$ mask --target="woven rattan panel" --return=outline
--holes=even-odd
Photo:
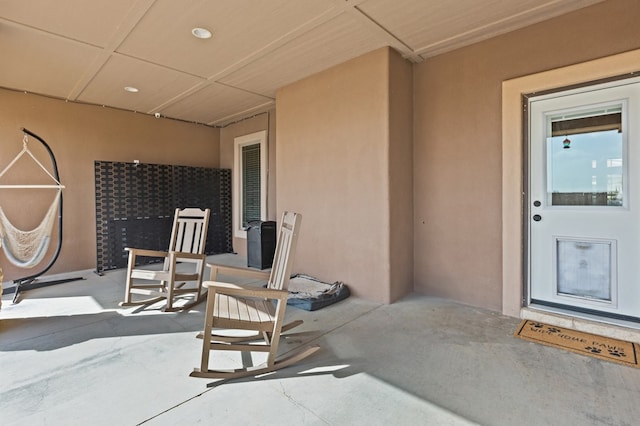
[[[127,253],[125,247],[166,250],[169,242],[173,217],[175,209],[188,207],[211,208],[211,213],[207,237],[206,254],[232,253],[231,172],[227,169],[151,164],[137,164],[117,162],[95,161],[96,228],[97,252],[97,272],[127,267]],[[140,263],[149,263],[151,259],[141,259]]]

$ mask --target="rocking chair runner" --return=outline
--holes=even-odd
[[[206,258],[205,247],[210,209],[187,208],[176,209],[168,252],[131,248],[126,248],[129,254],[126,283],[125,299],[120,306],[148,305],[166,298],[165,311],[174,311],[180,309],[186,309],[200,302],[202,298],[201,290]],[[141,269],[134,269],[137,256],[164,258],[163,270]],[[194,299],[189,303],[178,308],[173,307],[175,297],[191,293]],[[186,272],[178,271],[177,264],[181,262],[195,264],[191,270]],[[132,294],[148,295],[153,297],[141,300],[133,300]],[[184,287],[187,282],[196,282],[195,286]],[[145,279],[146,284],[138,282]],[[151,285],[148,281],[155,281]]]
[[[318,346],[302,348],[282,358],[277,358],[278,346],[282,332],[301,324],[300,320],[283,326],[284,317],[288,294],[287,288],[292,266],[301,215],[290,212],[284,212],[280,227],[273,264],[266,288],[248,287],[215,281],[205,281],[204,286],[208,289],[204,331],[196,337],[203,339],[201,365],[190,374],[192,377],[215,378],[235,378],[256,375],[286,367],[310,355],[318,350]],[[209,356],[211,350],[231,350],[243,352],[268,352],[267,362],[261,365],[231,370],[209,370]],[[261,277],[264,273],[256,271],[210,265],[212,269],[212,280],[220,272],[257,277]],[[238,337],[220,334],[215,329],[237,329],[257,332],[249,336]],[[259,339],[263,340],[263,344],[249,344]]]

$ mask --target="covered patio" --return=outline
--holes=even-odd
[[[203,325],[204,302],[185,312],[163,313],[159,307],[122,309],[117,305],[124,295],[124,270],[113,270],[99,276],[87,270],[83,280],[25,292],[19,304],[12,305],[9,294],[3,297],[3,318],[0,324],[3,387],[0,396],[0,409],[3,425],[122,424],[310,424],[547,425],[551,424],[616,425],[634,424],[640,415],[640,370],[524,341],[513,336],[519,320],[488,310],[414,293],[389,306],[353,297],[314,312],[288,307],[286,317],[306,322],[279,347],[283,353],[301,345],[319,344],[322,350],[297,365],[260,377],[226,382],[188,377],[199,361],[201,341],[194,337]],[[219,366],[230,367],[241,361],[234,353],[213,353]],[[208,259],[241,265],[245,259],[225,253]]]
[[[6,53],[0,72],[0,164],[4,167],[20,148],[25,127],[46,138],[58,157],[64,192],[64,239],[60,256],[44,279],[82,275],[85,279],[26,291],[16,305],[7,291],[0,314],[0,425],[138,424],[333,424],[632,425],[640,418],[640,370],[524,341],[513,336],[521,317],[600,332],[640,343],[640,322],[611,324],[611,317],[587,321],[581,312],[541,309],[529,303],[527,236],[528,207],[523,200],[527,177],[522,96],[638,74],[640,59],[640,3],[636,0],[502,0],[441,2],[417,0],[313,0],[314,8],[289,0],[228,5],[224,2],[191,1],[192,7],[161,0],[81,2],[12,1],[0,11],[0,51]],[[302,213],[305,220],[293,268],[327,282],[342,281],[352,290],[350,298],[316,312],[287,308],[288,320],[305,320],[279,347],[282,354],[304,345],[319,344],[320,351],[292,367],[268,375],[226,382],[188,377],[200,360],[201,341],[194,336],[203,328],[204,302],[182,312],[119,307],[124,295],[125,270],[114,267],[99,275],[96,164],[108,162],[139,167],[190,167],[239,172],[239,152],[245,138],[260,134],[261,169],[268,177],[260,191],[261,220],[275,221],[285,209]],[[7,188],[0,196],[4,210],[20,229],[34,229],[50,201]],[[208,259],[246,266],[247,243],[239,216],[232,219],[232,251]],[[0,252],[5,289],[25,273]],[[1,183],[36,183],[40,176],[24,168]],[[193,38],[192,27],[211,23],[215,36],[209,41]],[[223,368],[247,360],[227,352],[214,358]],[[632,269],[627,285],[636,286],[639,269]],[[229,195],[236,202],[243,191],[233,186]],[[146,211],[112,220],[152,216]],[[152,192],[145,187],[134,202]]]

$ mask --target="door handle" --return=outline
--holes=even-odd
[[[542,217],[540,216],[542,215],[536,214],[533,216],[533,220],[537,222],[541,221]]]

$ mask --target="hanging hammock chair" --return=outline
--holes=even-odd
[[[40,224],[34,230],[26,231],[17,228],[9,221],[0,205],[0,245],[9,261],[16,266],[22,268],[31,268],[39,264],[44,257],[48,249],[51,238],[51,235],[57,214],[60,201],[60,192],[58,192],[55,197],[47,213]]]
[[[0,178],[25,154],[31,157],[40,168],[53,180],[55,184],[43,185],[0,185],[2,189],[15,188],[23,189],[32,188],[55,188],[57,192],[51,205],[41,223],[35,229],[28,231],[21,230],[14,226],[8,219],[0,205],[0,246],[11,263],[21,268],[32,268],[41,262],[48,249],[50,237],[61,200],[61,191],[63,187],[57,178],[52,175],[33,154],[28,148],[28,133],[24,132],[23,149],[18,154],[5,168],[0,174]]]
[[[39,272],[30,276],[14,280],[15,286],[14,304],[17,299],[22,285],[32,283],[38,277],[48,271],[58,258],[62,243],[62,190],[65,186],[60,183],[56,160],[51,149],[43,139],[23,127],[23,149],[0,173],[0,179],[22,156],[27,155],[53,180],[53,184],[0,184],[0,189],[39,189],[46,188],[55,189],[56,193],[50,206],[40,224],[34,229],[25,231],[14,226],[9,220],[1,206],[0,209],[0,247],[9,261],[16,266],[22,268],[32,268],[40,264],[48,251],[56,219],[58,219],[58,238],[56,250],[46,266]],[[28,148],[29,135],[41,143],[47,151],[51,159],[53,174],[49,172]],[[53,284],[75,280],[80,278],[73,278],[34,285],[33,288]]]

